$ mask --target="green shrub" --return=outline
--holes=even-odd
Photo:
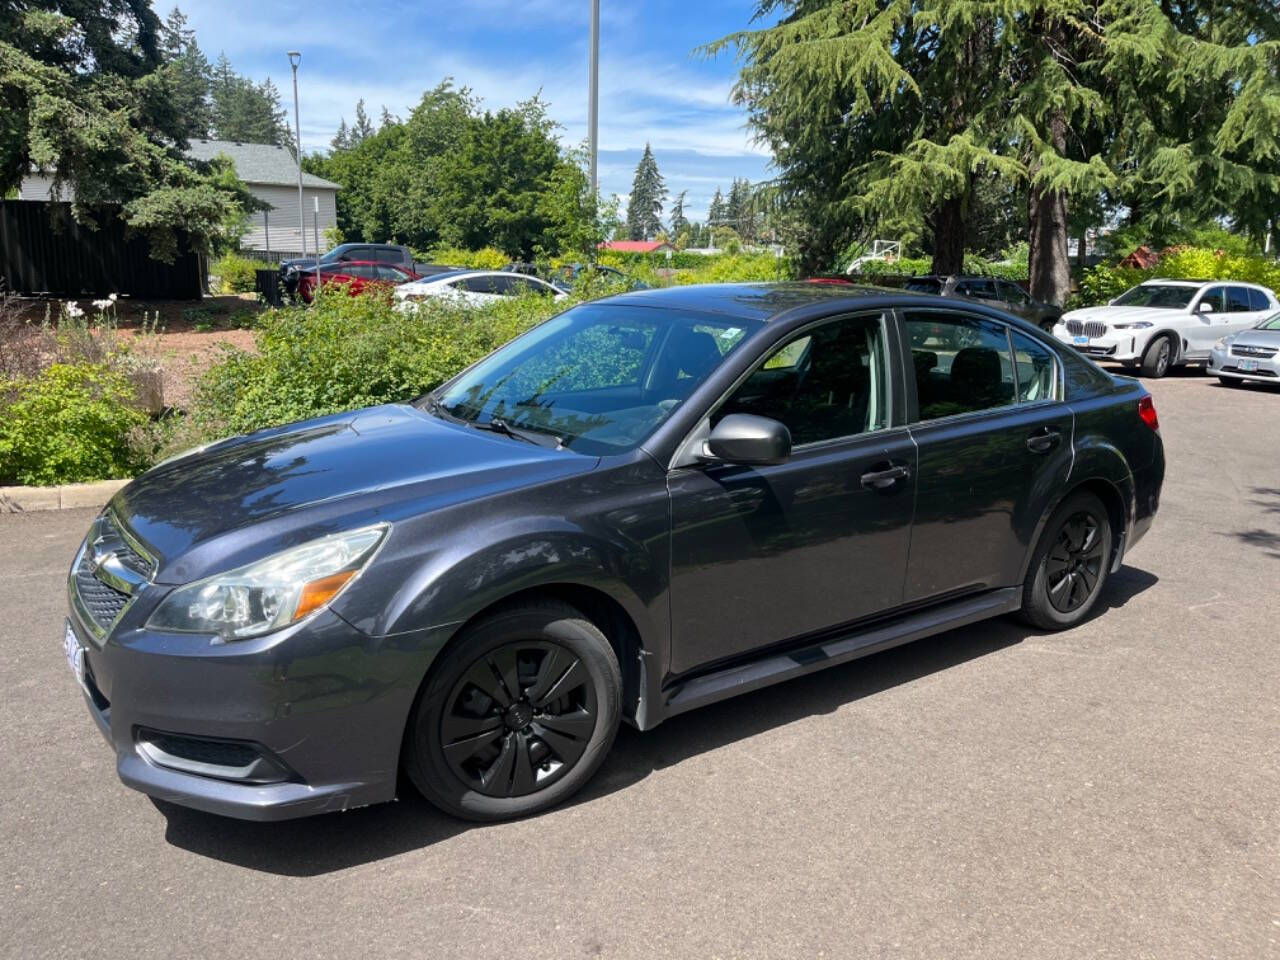
[[[481,309],[439,300],[425,300],[413,314],[395,311],[390,297],[368,294],[357,297],[330,297],[309,308],[287,307],[264,313],[258,322],[257,354],[228,348],[222,359],[205,374],[198,386],[192,416],[201,439],[248,431],[355,408],[411,399],[437,386],[474,361],[563,308],[563,304],[535,295],[512,299]]]
[[[422,255],[415,254],[415,259],[436,264],[453,265],[475,269],[497,270],[512,262],[512,258],[496,248],[488,247],[474,251],[461,248],[445,246],[438,246]]]
[[[270,269],[271,265],[265,262],[252,260],[229,253],[218,261],[216,268],[221,281],[222,293],[237,293],[254,292],[256,284],[255,271],[259,269]]]
[[[0,484],[58,484],[129,476],[146,467],[146,456],[140,447],[138,434],[143,433],[150,420],[137,406],[136,390],[128,378],[104,363],[54,363],[36,377],[6,383],[8,397],[0,417]]]
[[[1136,285],[1156,277],[1171,279],[1211,279],[1234,280],[1259,284],[1273,290],[1280,288],[1280,263],[1260,256],[1226,253],[1219,254],[1215,249],[1190,248],[1163,257],[1155,267],[1144,269],[1099,265],[1085,270],[1081,277],[1079,290],[1068,303],[1069,309],[1104,304]]]

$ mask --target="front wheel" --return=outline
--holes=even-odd
[[[1151,341],[1142,355],[1141,370],[1144,376],[1155,378],[1164,377],[1168,372],[1174,360],[1174,344],[1168,336],[1161,336]]]
[[[509,605],[471,626],[434,669],[415,706],[406,737],[405,765],[411,781],[428,800],[444,811],[466,819],[489,821],[512,819],[536,813],[562,801],[582,787],[602,763],[616,735],[621,715],[621,674],[615,653],[601,631],[575,608],[552,600]]]
[[[1024,583],[1022,619],[1039,629],[1056,631],[1074,626],[1086,617],[1097,601],[1108,579],[1113,535],[1108,514],[1102,502],[1093,494],[1081,491],[1066,499],[1051,515],[1038,544]]]

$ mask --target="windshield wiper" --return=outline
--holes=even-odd
[[[556,449],[564,446],[561,438],[551,434],[515,427],[502,417],[492,416],[486,421],[472,421],[468,424],[477,429],[487,430],[543,447],[547,447],[546,439],[553,441]]]

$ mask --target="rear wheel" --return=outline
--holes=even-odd
[[[406,740],[406,770],[417,789],[436,806],[456,816],[476,820],[501,820],[530,815],[559,803],[581,788],[600,766],[616,735],[621,711],[621,674],[615,654],[606,637],[575,608],[552,600],[507,606],[473,625],[433,671],[416,703]]]
[[[1022,618],[1033,626],[1045,630],[1061,630],[1075,625],[1087,616],[1099,597],[1108,578],[1113,534],[1108,514],[1102,502],[1093,494],[1082,491],[1069,497],[1054,511],[1045,527],[1024,583]]]
[[[1141,371],[1144,376],[1159,378],[1165,376],[1171,367],[1175,358],[1175,346],[1171,338],[1167,336],[1162,336],[1152,340],[1144,352],[1141,361]]]

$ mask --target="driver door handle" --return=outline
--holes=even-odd
[[[910,478],[910,469],[904,465],[895,465],[886,469],[874,470],[863,474],[860,479],[861,485],[868,489],[884,490],[893,486],[900,480]]]
[[[1047,452],[1057,445],[1061,439],[1061,431],[1058,427],[1047,426],[1031,434],[1026,441],[1028,449],[1036,453],[1042,453]]]

